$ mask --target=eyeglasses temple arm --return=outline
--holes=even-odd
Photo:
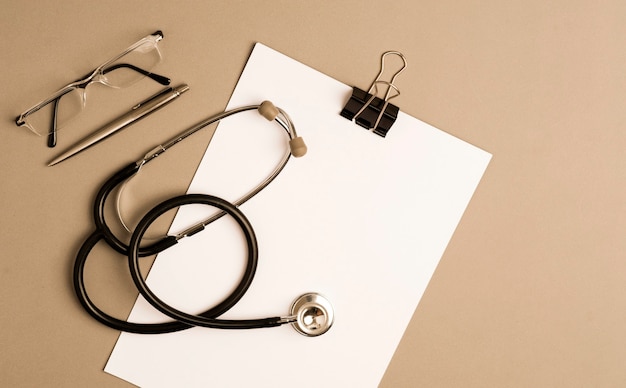
[[[48,136],[48,147],[52,148],[56,146],[57,142],[58,124],[57,126],[58,118],[58,108],[60,97],[55,99],[53,103],[53,110],[52,121]]]
[[[168,77],[162,76],[158,74],[152,73],[131,64],[121,63],[113,66],[108,67],[102,70],[102,74],[106,74],[112,71],[116,70],[120,68],[128,68],[137,72],[152,79],[157,82],[163,85],[169,85],[171,81]]]

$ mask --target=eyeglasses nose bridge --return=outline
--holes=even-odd
[[[95,82],[102,82],[98,79],[99,75],[95,75],[97,76],[92,77],[89,81],[77,86],[73,89],[73,92],[79,94],[80,100],[81,108],[85,108],[87,100],[87,87],[91,84]]]

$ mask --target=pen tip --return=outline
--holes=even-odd
[[[76,153],[72,154],[65,153],[61,155],[52,160],[48,163],[48,167],[56,165],[74,155]]]

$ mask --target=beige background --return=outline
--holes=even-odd
[[[2,0],[0,18],[1,135],[0,234],[0,386],[76,386],[125,387],[130,385],[101,371],[119,333],[95,322],[79,307],[71,287],[71,270],[77,249],[92,229],[91,205],[96,188],[118,168],[141,157],[148,148],[224,107],[255,41],[261,42],[343,82],[367,88],[377,72],[380,53],[392,49],[404,52],[410,67],[397,80],[402,94],[396,101],[402,110],[495,155],[447,250],[382,381],[382,387],[587,387],[621,387],[626,385],[626,266],[625,259],[626,126],[626,4],[622,1],[458,1],[448,0],[366,1],[67,1],[55,2]],[[145,81],[121,93],[93,86],[85,115],[61,132],[58,150],[49,150],[41,139],[12,124],[16,115],[64,84],[80,76],[131,43],[156,29],[164,30],[164,60],[158,70],[178,83],[187,82],[193,89],[175,103],[81,155],[50,168],[45,166],[62,148],[160,87]],[[104,247],[97,249],[87,271],[91,289],[102,306],[122,317],[129,312],[135,293],[124,277],[123,261]],[[137,193],[156,191],[154,201],[184,191],[210,138],[209,130],[165,158]]]

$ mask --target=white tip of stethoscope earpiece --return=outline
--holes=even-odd
[[[259,113],[269,121],[273,121],[278,115],[279,111],[274,105],[271,101],[266,100],[261,103],[258,108]]]
[[[261,103],[258,107],[258,112],[265,118],[269,121],[273,121],[280,114],[280,110],[274,106],[272,102],[266,100]],[[300,157],[306,154],[307,150],[306,145],[301,137],[296,137],[291,139],[289,143],[291,154],[295,157]],[[290,135],[296,136],[295,131],[291,130]]]
[[[302,138],[303,137],[297,137],[293,139],[289,141],[289,143],[292,155],[295,157],[299,157],[304,156],[307,152],[307,147]]]

